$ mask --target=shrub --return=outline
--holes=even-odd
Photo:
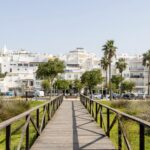
[[[120,100],[116,101],[112,101],[111,103],[111,107],[118,108],[123,108],[128,107],[129,103],[129,101],[123,100]]]
[[[0,101],[0,121],[3,121],[15,116],[25,111],[30,108],[30,106],[28,102],[23,101],[19,100],[20,101],[16,100],[18,101]]]

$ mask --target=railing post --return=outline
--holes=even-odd
[[[48,122],[50,119],[50,105],[49,107],[50,103],[48,103],[48,109],[47,107],[48,111],[47,109],[48,113]]]
[[[91,99],[91,114],[93,118],[93,101]]]
[[[46,114],[45,112],[43,123],[43,130],[45,128],[46,120]],[[43,108],[43,112],[47,111],[46,110],[46,106],[44,104]]]
[[[39,128],[39,109],[37,109],[36,112],[36,123],[38,130]],[[37,137],[39,135],[37,132]]]
[[[29,122],[26,129],[26,150],[29,150]],[[29,115],[27,115],[26,117],[26,121],[28,119]]]
[[[120,123],[119,119],[120,119],[118,116],[118,150],[121,150],[122,148],[122,136]]]
[[[110,136],[109,128],[110,124],[110,112],[108,108],[107,109],[107,136]]]
[[[97,101],[95,104],[96,104],[95,107],[95,120],[97,123],[97,115],[98,111],[97,113],[98,107]]]
[[[10,150],[11,146],[10,147],[11,141],[11,125],[8,125],[6,128],[6,150]]]
[[[144,129],[144,125],[140,124],[140,134],[139,139],[140,141],[139,142],[140,146],[139,144],[140,148],[138,149],[143,150],[145,149],[145,142]]]
[[[85,99],[85,103],[86,103],[85,105],[87,109],[87,100],[87,99]]]
[[[99,110],[100,116],[100,126],[102,129],[102,106],[100,106],[100,112]]]

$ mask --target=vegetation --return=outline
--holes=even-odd
[[[114,46],[114,41],[112,40],[108,40],[104,46],[103,44],[103,49],[102,49],[104,52],[104,58],[105,56],[108,60],[109,68],[109,81],[110,95],[110,100],[112,100],[112,90],[111,75],[111,68],[112,58],[115,56],[117,47]]]
[[[60,79],[58,79],[57,81],[56,79],[55,86],[58,90],[62,90],[64,93],[65,94],[67,92],[65,91],[69,89],[70,82],[66,80]]]
[[[4,78],[6,76],[7,72],[3,73],[0,73],[0,78]]]
[[[113,91],[118,93],[119,91],[119,86],[123,79],[124,78],[119,75],[113,75],[111,79],[112,85],[113,88],[114,86],[114,90]]]
[[[149,114],[150,106],[150,102],[148,101],[133,101],[123,100],[119,100],[117,101],[101,101],[101,103],[102,103],[109,106],[114,108],[131,115],[138,117],[142,119],[150,122],[150,112]],[[135,122],[128,119],[122,119],[123,125],[126,132],[126,135],[128,139],[131,146],[131,149],[135,150],[139,149],[139,125]],[[116,139],[118,138],[118,127],[117,122],[112,129],[110,133],[110,137],[117,149],[117,144],[118,144]],[[150,149],[150,129],[146,128],[145,129],[145,149]],[[105,125],[107,123],[106,120],[107,120],[106,109],[103,109],[103,116],[105,121]],[[114,120],[115,114],[111,112],[110,117],[111,122],[112,122],[113,118]],[[124,143],[124,142],[122,143],[123,149],[124,150],[126,150],[127,149]],[[141,110],[141,106],[142,104],[142,108]],[[99,124],[99,119],[98,122]]]
[[[135,83],[132,81],[128,80],[127,82],[127,80],[123,82],[122,85],[122,91],[125,92],[132,92],[135,86]]]
[[[117,63],[116,61],[116,67],[119,71],[120,75],[121,73],[120,87],[120,94],[122,94],[122,82],[123,76],[123,72],[126,68],[127,67],[127,63],[126,63],[124,58],[120,58],[118,61]]]
[[[150,92],[150,50],[147,51],[147,52],[143,54],[143,65],[147,67],[148,67],[148,83],[147,84],[148,88],[148,92],[147,92],[149,96]]]
[[[96,86],[101,83],[103,79],[102,76],[101,71],[99,70],[90,70],[92,71],[87,71],[84,73],[83,74],[81,77],[81,83],[87,88],[89,88],[87,89],[91,92],[90,93],[92,97],[92,91],[94,88]]]
[[[10,101],[0,101],[0,113],[1,111],[0,117],[0,121],[5,121],[3,120],[8,119],[15,116],[33,107],[35,107],[39,105],[44,103],[46,101],[31,101],[27,102],[20,100],[14,100]],[[11,149],[17,149],[17,145],[19,144],[21,132],[22,132],[22,128],[25,123],[25,118],[22,119],[17,121],[11,125]],[[5,130],[1,130],[0,139],[0,150],[6,149],[5,148]],[[33,126],[30,123],[30,129],[29,127],[30,133],[30,144],[31,146],[33,142],[36,135],[36,132]],[[40,122],[43,113],[43,109],[41,107],[40,112]],[[22,149],[26,149],[24,148],[25,144],[25,139],[22,146]],[[31,115],[35,116],[36,112],[36,111]],[[2,114],[2,109],[5,112],[3,113]]]
[[[77,91],[80,95],[81,90],[83,86],[81,82],[81,80],[77,80],[77,78],[74,82],[74,87]]]
[[[44,79],[48,80],[50,84],[50,90],[51,92],[50,97],[52,94],[52,89],[54,81],[54,80],[57,76],[59,73],[63,73],[64,71],[64,66],[65,68],[64,63],[64,62],[56,58],[55,59],[51,59],[47,62],[42,63],[39,65],[37,70],[36,73],[37,78]]]
[[[44,102],[36,101],[31,101],[27,102],[22,100],[18,100],[6,101],[2,101],[1,99],[0,104],[0,122],[4,121],[10,118],[22,113],[26,111],[32,107],[34,107]]]
[[[105,86],[107,89],[107,84],[108,76],[108,72],[107,74],[109,64],[107,56],[103,56],[105,57],[102,57],[101,62],[101,66],[106,73],[105,82]]]
[[[44,91],[45,95],[47,95],[45,94],[49,91],[50,87],[50,84],[48,80],[43,80],[41,85]]]

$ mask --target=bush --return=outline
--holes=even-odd
[[[29,109],[30,107],[29,103],[24,101],[18,100],[20,101],[16,100],[18,101],[0,101],[0,121],[3,121],[15,116]]]
[[[112,101],[111,103],[111,107],[116,108],[123,108],[128,107],[129,103],[129,101],[123,100],[120,100],[116,101]]]

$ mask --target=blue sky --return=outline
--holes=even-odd
[[[83,47],[90,52],[94,52],[100,55],[102,45],[109,39],[115,40],[116,45],[118,48],[118,53],[140,54],[144,52],[150,48],[150,10],[149,8],[150,4],[150,0],[0,0],[0,48],[6,43],[7,47],[13,49],[18,49],[23,48],[35,52],[46,52],[54,54],[62,54],[77,47]]]

